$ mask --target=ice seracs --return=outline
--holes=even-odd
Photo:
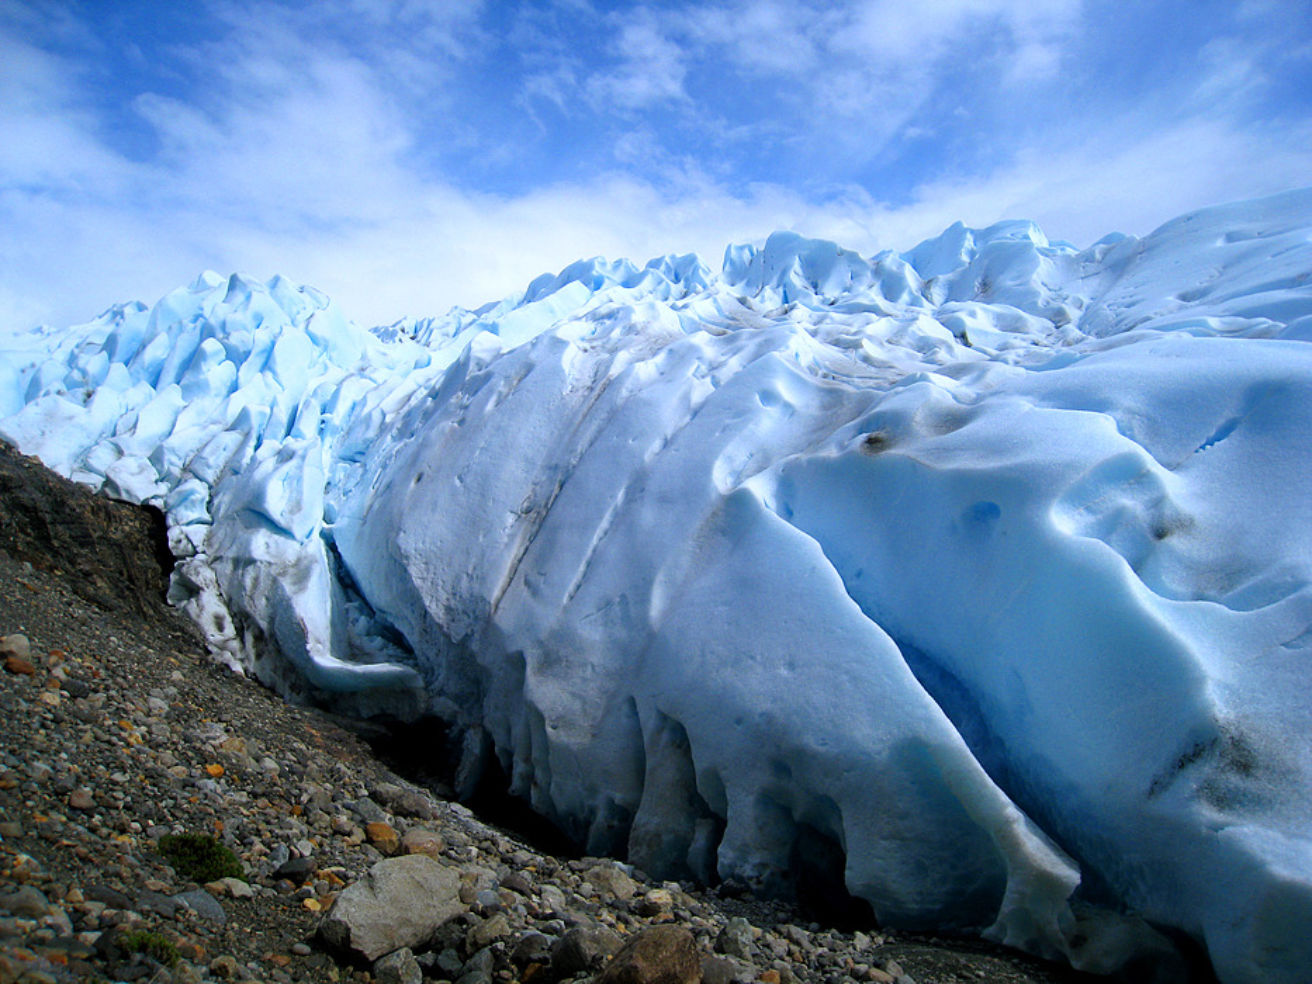
[[[580,262],[495,305],[363,332],[312,289],[207,275],[155,305],[115,307],[91,324],[10,341],[0,368],[0,434],[74,478],[166,509],[180,564],[172,592],[220,652],[269,681],[364,713],[439,714],[466,736],[467,772],[495,755],[516,791],[595,851],[615,852],[667,877],[736,877],[770,890],[818,866],[890,924],[968,929],[1096,971],[1171,949],[1150,923],[1199,938],[1224,982],[1302,981],[1312,963],[1312,706],[1305,694],[1312,635],[1312,283],[1312,191],[1186,215],[1143,239],[1112,236],[1081,252],[1017,221],[975,231],[959,225],[906,253],[869,257],[789,233],[727,251],[718,276],[694,257]]]

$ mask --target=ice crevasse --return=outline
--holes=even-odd
[[[586,845],[667,877],[732,878],[780,890],[814,857],[832,858],[846,885],[885,925],[963,929],[1099,972],[1170,950],[1160,928],[1200,940],[1225,984],[1305,981],[1312,955],[1312,345],[1312,190],[1191,213],[1141,239],[1111,236],[1084,250],[1049,241],[1029,222],[951,229],[911,250],[868,257],[789,233],[727,251],[718,275],[692,256],[575,264],[494,305],[363,331],[311,287],[207,274],[155,304],[116,306],[89,324],[10,337],[0,343],[0,435],[72,478],[165,510],[178,566],[171,594],[229,660],[281,688],[361,713],[438,714],[464,735],[471,758],[495,756],[516,792]]]

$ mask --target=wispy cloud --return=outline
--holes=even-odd
[[[1111,29],[1073,0],[927,0],[913,7],[891,2],[787,3],[777,0],[655,4],[623,14],[599,12],[586,0],[529,5],[356,0],[293,5],[216,0],[194,8],[192,32],[159,38],[90,17],[89,8],[8,0],[0,16],[0,329],[85,319],[115,300],[154,298],[206,268],[283,274],[323,288],[366,324],[495,299],[581,256],[698,251],[714,265],[728,241],[759,240],[778,227],[838,240],[855,249],[906,248],[958,219],[981,226],[1004,217],[1036,218],[1052,236],[1086,243],[1114,229],[1141,233],[1182,210],[1307,183],[1312,175],[1312,126],[1306,45],[1266,17],[1223,17],[1175,52],[1114,50]]]
[[[614,67],[594,73],[588,80],[588,87],[593,98],[593,104],[625,110],[637,110],[688,100],[684,89],[686,48],[667,34],[661,22],[646,9],[640,8],[630,13],[609,15],[608,20],[614,27],[613,47],[617,62]]]
[[[5,188],[72,192],[89,183],[116,182],[123,174],[122,162],[95,137],[97,119],[79,83],[85,84],[76,68],[15,36],[0,34],[0,130],[5,136],[0,142],[0,176]]]

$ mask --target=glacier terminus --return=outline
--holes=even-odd
[[[154,304],[118,304],[90,323],[0,338],[0,436],[73,480],[164,510],[177,565],[170,593],[224,659],[289,694],[360,715],[439,716],[462,741],[469,775],[495,761],[516,793],[592,852],[621,856],[657,877],[738,880],[785,893],[802,867],[828,857],[848,890],[884,925],[970,932],[1099,973],[1170,950],[1172,934],[1196,939],[1225,984],[1299,984],[1312,966],[1312,189],[1190,213],[1141,238],[1111,235],[1083,251],[1011,220],[979,231],[958,225],[910,250],[867,256],[791,233],[727,250],[718,274],[690,254],[647,263],[581,261],[494,305],[363,330],[313,287],[207,273]]]

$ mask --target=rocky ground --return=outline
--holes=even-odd
[[[650,879],[612,860],[550,856],[392,771],[359,736],[325,713],[293,706],[206,658],[187,624],[163,606],[157,517],[81,496],[9,453],[0,453],[0,852],[0,983],[86,981],[448,981],[460,984],[604,980],[604,984],[852,982],[1055,984],[1097,980],[969,940],[934,939],[876,929],[844,933],[817,925],[788,907]],[[203,834],[233,851],[242,875],[200,882],[165,859],[167,836]]]

